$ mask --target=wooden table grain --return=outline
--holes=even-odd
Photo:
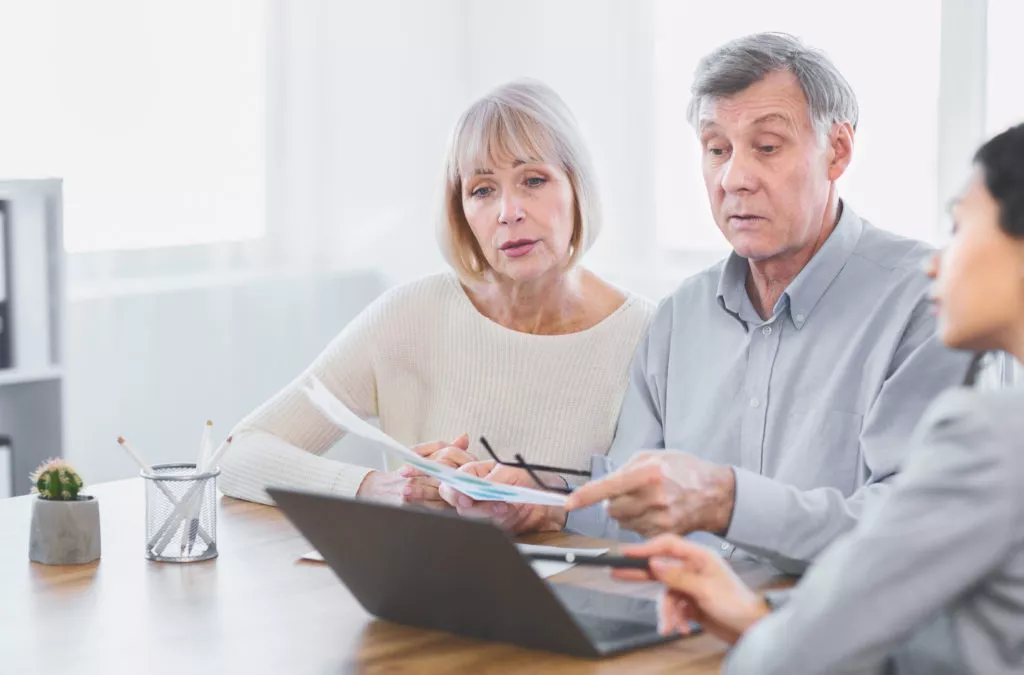
[[[708,636],[700,636],[607,659],[582,659],[481,641],[379,621],[367,614],[325,565],[297,561],[310,547],[277,509],[226,498],[218,503],[218,559],[192,564],[156,564],[143,558],[144,518],[143,486],[139,478],[93,486],[90,492],[100,500],[103,551],[101,560],[90,565],[47,567],[27,560],[31,497],[0,500],[0,673],[17,675],[66,671],[82,675],[121,673],[459,673],[656,673],[717,674],[726,645]],[[655,597],[655,585],[613,581],[604,569],[576,567],[552,579],[619,593]],[[603,542],[562,534],[527,537],[529,542],[576,546],[597,546]],[[741,575],[758,588],[786,584],[763,567],[740,568]]]

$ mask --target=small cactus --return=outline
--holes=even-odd
[[[33,483],[32,492],[38,494],[42,499],[62,501],[73,501],[77,499],[79,492],[83,486],[83,480],[73,468],[62,459],[50,459],[42,464],[30,477]]]

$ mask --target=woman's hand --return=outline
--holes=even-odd
[[[736,643],[746,630],[770,612],[768,605],[739,579],[728,563],[713,551],[687,541],[676,535],[666,534],[634,546],[623,547],[622,552],[626,556],[650,558],[650,572],[639,570],[614,570],[616,578],[635,580],[655,580],[665,584],[666,589],[659,600],[659,632],[667,634],[677,631],[685,635],[690,633],[690,620],[701,624],[704,630],[731,644]]]
[[[566,511],[559,507],[528,504],[513,504],[502,502],[477,501],[447,485],[441,485],[439,494],[447,503],[456,508],[459,514],[463,516],[490,519],[500,527],[513,534],[522,534],[532,532],[559,531],[565,525]],[[536,484],[525,470],[498,464],[492,460],[468,462],[458,470],[499,483],[537,488]],[[561,481],[561,477],[554,477],[554,481]]]
[[[393,472],[374,471],[367,474],[357,493],[359,498],[401,505],[416,505],[439,509],[447,509],[452,507],[439,495],[439,484],[437,480],[408,465]],[[463,435],[451,443],[440,441],[421,444],[411,448],[423,457],[457,468],[476,459],[468,451],[469,436]]]

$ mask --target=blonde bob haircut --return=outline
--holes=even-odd
[[[593,244],[602,226],[602,222],[593,166],[575,119],[563,101],[550,87],[536,81],[514,81],[498,88],[473,103],[460,117],[451,135],[444,166],[444,186],[438,230],[439,245],[447,261],[464,281],[485,281],[490,277],[491,268],[468,224],[462,205],[463,177],[478,167],[494,167],[517,159],[545,162],[558,167],[567,174],[573,193],[574,225],[570,241],[570,256],[566,269],[573,267]]]

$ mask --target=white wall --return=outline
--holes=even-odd
[[[333,335],[382,289],[442,268],[433,232],[444,143],[457,116],[473,98],[512,78],[535,77],[548,83],[567,100],[592,148],[605,208],[606,230],[585,262],[609,280],[653,298],[661,298],[686,277],[714,261],[714,254],[657,251],[656,224],[656,176],[653,0],[523,0],[515,4],[496,0],[378,0],[363,2],[269,0],[267,238],[238,251],[212,247],[79,258],[70,265],[101,277],[71,287],[67,381],[67,453],[93,481],[127,476],[135,471],[113,444],[118,433],[129,437],[154,461],[190,458],[204,420],[212,417],[221,432],[301,370]],[[126,285],[117,278],[124,271],[142,277],[155,268],[187,277]],[[255,279],[234,274],[235,266],[256,268]],[[372,268],[373,275],[337,271]],[[195,277],[196,270],[210,270],[209,277]]]
[[[463,0],[438,0],[420,3],[385,0],[361,3],[318,0],[295,2],[277,0],[272,14],[271,81],[270,113],[272,169],[268,222],[278,247],[291,251],[290,259],[329,267],[378,265],[402,279],[440,268],[441,262],[434,239],[433,219],[443,153],[448,132],[467,100],[463,43]]]
[[[649,0],[623,2],[616,0],[526,0],[512,4],[498,0],[476,0],[467,3],[466,39],[469,52],[468,88],[474,97],[513,78],[530,77],[546,82],[565,99],[578,121],[594,158],[605,215],[605,229],[585,263],[609,280],[649,297],[660,298],[672,290],[682,279],[716,260],[717,255],[680,255],[667,263],[657,250],[656,221],[654,106],[655,96],[653,3]]]
[[[271,16],[279,45],[272,62],[271,152],[281,159],[273,162],[268,220],[273,234],[294,259],[317,261],[325,265],[374,265],[398,283],[442,267],[433,232],[441,167],[447,137],[459,114],[474,98],[511,79],[531,77],[543,80],[563,96],[575,114],[594,155],[606,216],[606,229],[586,263],[612,281],[657,298],[715,257],[681,257],[667,269],[650,265],[656,245],[654,175],[652,6],[650,0],[564,0],[556,3],[532,0],[511,5],[497,0],[447,0],[425,3],[392,0],[370,3],[315,2],[276,4]],[[332,224],[307,236],[289,236],[312,222]]]
[[[388,285],[377,272],[355,273],[317,278],[270,278],[200,287],[133,292],[104,297],[78,298],[70,303],[68,322],[69,333],[66,375],[67,430],[64,453],[90,483],[136,475],[137,469],[115,442],[123,434],[149,462],[194,461],[205,419],[214,420],[216,436],[222,439],[239,419],[294,378],[348,322]],[[357,460],[376,462],[378,452],[359,454]]]
[[[386,287],[442,267],[432,228],[434,197],[446,135],[467,98],[463,79],[436,76],[464,70],[462,1],[440,0],[424,3],[378,0],[368,3],[270,0],[269,20],[267,241],[261,246],[176,250],[83,256],[73,261],[68,328],[66,454],[91,482],[131,476],[137,471],[114,441],[123,434],[152,462],[189,460],[194,456],[204,420],[213,418],[218,435],[299,373],[340,329]],[[357,451],[355,459],[374,464],[380,453]],[[255,267],[255,274],[231,271],[237,265]],[[158,268],[164,276],[146,280],[147,271]],[[126,284],[118,275],[129,274],[136,280]]]

